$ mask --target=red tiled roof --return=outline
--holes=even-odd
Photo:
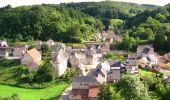
[[[98,95],[100,92],[100,87],[96,86],[92,86],[88,88],[90,89],[89,90],[88,97],[98,97]]]
[[[27,54],[31,56],[31,58],[36,59],[40,57],[41,55],[39,51],[36,49],[34,48],[32,49],[28,51],[27,50]]]

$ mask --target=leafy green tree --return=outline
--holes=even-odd
[[[41,49],[43,57],[44,56],[50,56],[51,52],[51,48],[46,44],[42,44]]]
[[[48,62],[45,62],[45,64],[41,66],[38,70],[35,79],[36,77],[36,81],[41,83],[44,82],[50,82],[54,81],[56,77],[56,73],[54,67],[53,69],[52,65],[50,61],[46,61]]]
[[[67,69],[63,75],[62,76],[63,79],[71,81],[74,76],[78,74],[76,69],[72,68],[67,68]]]
[[[159,50],[164,50],[165,49],[165,45],[167,40],[167,38],[164,34],[164,32],[163,34],[160,30],[160,32],[156,34],[153,44],[153,45],[155,49],[156,50],[161,51]]]
[[[132,75],[123,75],[121,79],[116,84],[116,90],[120,91],[121,95],[124,97],[125,97],[126,100],[134,100],[132,99],[139,100],[148,100],[149,98],[146,86],[141,82],[138,76]]]
[[[99,94],[99,99],[102,100],[112,100],[111,97],[112,95],[111,86],[105,83],[104,83],[101,88],[101,90]]]
[[[34,40],[35,39],[31,36],[29,35],[24,39],[29,42],[33,42]]]
[[[16,42],[21,42],[23,40],[23,36],[20,34],[18,34],[15,39]]]
[[[104,83],[101,88],[101,92],[97,95],[99,95],[99,100],[124,100],[124,99],[120,94],[119,92],[115,90],[113,86],[110,84]]]
[[[170,50],[170,34],[167,35],[167,36],[166,49],[169,53]]]

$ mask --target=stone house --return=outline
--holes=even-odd
[[[37,49],[33,48],[33,49],[27,51],[24,55],[21,60],[21,64],[26,65],[28,66],[28,70],[30,71],[37,70],[41,62],[41,59],[42,57],[40,53]]]
[[[50,47],[53,46],[55,44],[54,40],[50,39],[45,43]]]
[[[63,75],[67,68],[68,61],[69,55],[64,51],[66,50],[61,49],[57,52],[56,52],[55,56],[52,58],[53,62],[53,66],[55,69],[57,73],[58,78],[59,77]]]
[[[138,45],[137,50],[137,55],[142,58],[143,57],[147,57],[147,56],[155,53],[154,50],[153,46],[151,45]]]
[[[110,44],[106,43],[104,43],[101,47],[101,53],[104,54],[108,52],[110,52]]]
[[[7,47],[0,47],[0,58],[2,58],[3,59],[8,57],[9,55],[10,49]]]
[[[147,56],[146,57],[142,57],[142,58],[138,60],[139,65],[141,65],[143,67],[151,69],[153,66],[158,64],[158,58],[153,54]]]
[[[43,42],[39,40],[35,40],[37,41],[34,41],[35,48],[39,50],[41,49],[41,44],[42,46]]]
[[[103,41],[103,42],[112,43],[113,43],[113,38],[115,34],[114,32],[104,32],[102,33]]]
[[[138,73],[138,56],[135,54],[130,54],[129,53],[128,58],[126,61],[126,69],[127,73]]]
[[[98,81],[95,77],[96,76],[75,76],[73,79],[72,85],[72,89],[71,94],[69,98],[71,100],[98,100],[98,93],[100,93],[100,86],[103,84],[99,82]]]
[[[13,56],[16,57],[21,57],[26,53],[28,49],[28,45],[15,45],[13,48]]]
[[[119,80],[120,80],[121,74],[121,70],[125,68],[126,65],[124,64],[120,61],[114,61],[110,60],[108,61],[110,65],[110,70],[107,74],[107,81],[110,82],[115,82]]]

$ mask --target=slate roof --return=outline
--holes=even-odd
[[[110,65],[111,69],[120,69],[126,66],[123,62],[119,61],[108,60],[108,61]]]
[[[83,82],[96,83],[97,82],[95,78],[96,77],[90,76],[76,76],[73,78],[73,82],[79,82],[83,83]]]
[[[61,62],[66,60],[67,58],[68,60],[69,55],[62,49],[60,49],[60,50],[55,56],[53,59],[53,62]]]
[[[23,50],[28,49],[28,45],[24,44],[18,44],[12,47],[15,48],[19,48]]]

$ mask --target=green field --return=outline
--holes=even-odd
[[[139,73],[142,77],[145,76],[149,76],[147,75],[155,76],[157,74],[148,70],[142,69],[140,67],[139,72]]]
[[[68,87],[70,83],[62,80],[54,83],[47,83],[41,84],[33,83],[31,84],[27,83],[22,83],[20,80],[20,78],[23,72],[24,74],[26,69],[22,69],[23,67],[18,62],[7,60],[4,61],[0,60],[0,97],[2,98],[11,96],[13,93],[17,93],[19,96],[21,100],[40,100],[42,98],[49,100],[53,100],[57,97]],[[42,88],[43,89],[37,89],[38,87]],[[43,88],[45,87],[47,87],[48,88]]]
[[[43,98],[47,100],[55,100],[55,98],[61,94],[64,89],[69,85],[67,84],[57,85],[55,86],[43,89],[29,89],[17,87],[6,85],[0,84],[0,97],[4,97],[12,95],[12,93],[17,93],[19,96],[21,100],[41,100],[39,99]]]

